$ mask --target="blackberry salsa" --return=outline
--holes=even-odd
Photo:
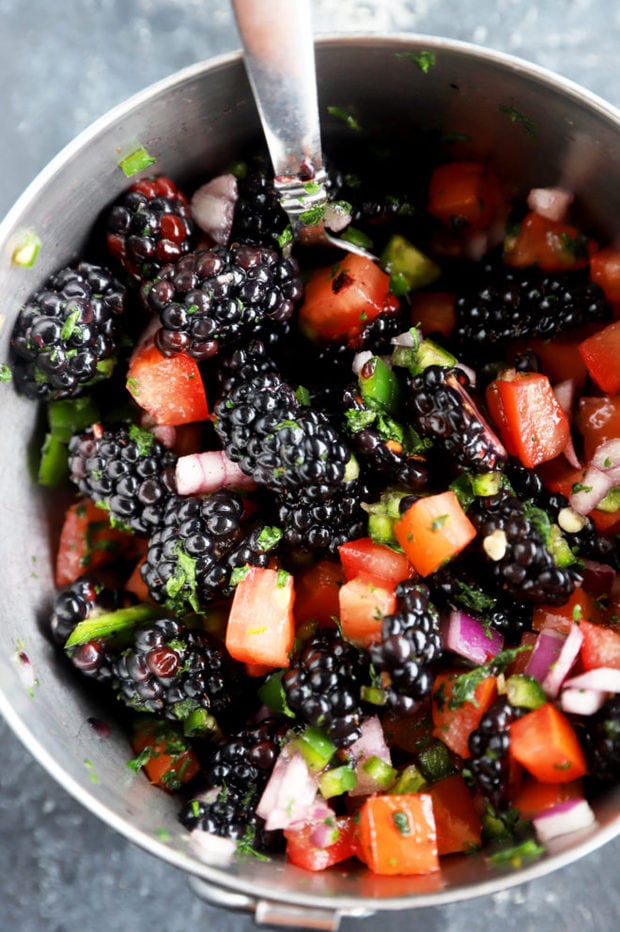
[[[294,244],[263,158],[256,156],[186,193],[164,175],[138,179],[108,211],[80,260],[54,274],[26,301],[13,326],[10,367],[16,391],[46,407],[47,425],[39,468],[40,483],[68,496],[57,552],[48,628],[77,684],[81,674],[124,721],[133,751],[129,766],[178,799],[180,819],[203,858],[222,865],[239,856],[267,857],[281,850],[297,866],[318,871],[353,858],[380,875],[436,872],[443,856],[482,848],[490,863],[516,865],[537,856],[555,836],[594,824],[591,801],[620,776],[620,640],[616,534],[620,528],[620,252],[594,239],[575,222],[571,193],[558,188],[533,189],[522,202],[513,201],[488,166],[474,161],[440,161],[415,180],[390,174],[392,188],[379,191],[362,170],[329,169],[330,206],[313,223],[337,223],[340,236],[373,252],[377,260],[304,242]]]

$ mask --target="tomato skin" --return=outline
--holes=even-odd
[[[517,236],[505,247],[504,260],[508,265],[519,268],[537,265],[542,271],[551,273],[586,267],[597,247],[593,241],[585,238],[577,228],[561,222],[550,220],[535,212],[531,212],[526,215],[521,223]]]
[[[608,440],[620,437],[620,395],[610,396],[580,397],[574,419],[575,424],[583,439],[584,456],[586,463],[590,461],[598,445]]]
[[[519,812],[524,819],[531,819],[538,814],[563,802],[573,799],[577,799],[583,797],[583,788],[581,780],[577,780],[565,783],[542,783],[527,775],[521,787],[512,804]]]
[[[237,583],[226,629],[225,642],[229,654],[235,659],[247,664],[271,667],[290,667],[290,654],[293,647],[295,626],[293,612],[294,584],[292,575],[271,568],[250,567],[244,577]]]
[[[583,636],[583,641],[580,654],[583,665],[586,670],[595,669],[601,667],[608,667],[620,670],[620,629],[618,625],[598,624],[583,619],[580,623],[580,630]]]
[[[540,371],[549,378],[552,385],[570,379],[574,379],[578,390],[582,389],[588,375],[586,367],[579,350],[579,346],[581,342],[600,328],[600,324],[593,323],[584,325],[572,331],[557,334],[551,339],[545,339],[540,337],[524,339],[517,342],[511,350],[510,358],[514,359],[515,355],[529,350],[537,356],[541,363]]]
[[[567,718],[550,701],[541,706],[512,723],[510,727],[510,753],[534,778],[543,783],[565,783],[581,778],[586,772],[586,761],[577,736]]]
[[[374,541],[369,536],[345,543],[338,548],[341,563],[347,580],[360,576],[374,582],[378,585],[392,590],[400,582],[410,577],[414,572],[405,555],[393,550],[389,547]]]
[[[431,796],[437,833],[437,841],[438,855],[442,855],[471,850],[472,846],[479,846],[481,841],[481,821],[476,809],[471,795],[463,778],[459,773],[431,784],[426,791]]]
[[[594,381],[605,393],[612,395],[620,392],[620,367],[618,363],[620,356],[620,321],[615,321],[584,340],[578,347],[590,375]]]
[[[420,575],[426,576],[438,569],[444,561],[450,559],[463,550],[476,534],[476,530],[465,514],[455,494],[451,490],[446,492],[421,498],[414,502],[394,525],[393,529],[395,536],[410,562]]]
[[[389,296],[389,276],[373,261],[362,256],[351,254],[334,266],[318,269],[311,276],[305,287],[304,299],[299,311],[299,324],[304,333],[312,339],[330,340],[355,337],[371,321],[383,311]]]
[[[291,863],[301,868],[312,871],[319,871],[324,870],[355,855],[356,851],[354,840],[357,830],[353,820],[350,816],[340,816],[335,819],[335,829],[338,834],[337,840],[327,847],[321,848],[312,843],[311,836],[315,827],[315,823],[306,823],[298,828],[288,828],[283,831],[286,841],[286,856]]]
[[[151,415],[157,424],[175,426],[206,420],[209,414],[205,391],[197,362],[186,354],[177,354],[171,357],[166,357],[153,345],[146,345],[135,352],[130,362],[127,378],[127,389],[138,404]]]
[[[533,631],[540,631],[543,627],[553,629],[568,634],[575,622],[581,623],[584,619],[596,623],[600,623],[602,615],[594,599],[580,587],[576,587],[568,601],[564,604],[559,606],[549,605],[535,605],[532,622]]]
[[[434,819],[432,797],[426,793],[369,796],[364,802],[359,813],[359,840],[362,859],[374,873],[385,875],[405,875],[430,873],[439,869],[437,845],[437,833]]]
[[[138,551],[141,543],[134,535],[111,527],[108,518],[108,513],[90,501],[86,500],[72,504],[66,511],[57,551],[55,577],[57,586],[61,587],[75,581],[79,576],[111,563],[124,556],[129,558]]]
[[[554,393],[548,378],[540,373],[523,373],[512,370],[505,373],[488,386],[486,395],[487,405],[496,423],[502,440],[508,451],[519,458],[526,467],[533,468],[541,463],[555,458],[565,449],[570,439],[570,424]]]
[[[177,786],[192,779],[200,771],[200,764],[194,750],[174,733],[167,723],[155,721],[140,722],[136,728],[132,741],[132,747],[135,753],[139,754],[148,748],[152,753],[144,764],[143,768],[151,783],[172,792]]]
[[[444,743],[452,751],[465,759],[470,757],[468,741],[470,735],[478,726],[483,716],[497,696],[497,681],[495,676],[486,677],[476,688],[473,702],[467,701],[451,710],[450,701],[453,696],[453,684],[458,674],[453,671],[437,674],[433,687],[432,703],[433,735]]]
[[[333,627],[339,612],[339,589],[345,581],[345,576],[341,564],[334,560],[324,559],[296,574],[295,581],[295,591],[294,614],[296,626],[298,627],[308,621],[316,621],[320,627]]]
[[[357,646],[365,648],[380,639],[383,616],[396,612],[396,598],[393,591],[377,585],[372,581],[362,577],[356,577],[344,584],[339,591],[339,616],[343,635]]]
[[[598,251],[590,260],[590,274],[593,281],[601,287],[608,301],[614,304],[620,303],[620,250],[612,247],[607,247]]]
[[[488,226],[502,200],[498,179],[482,163],[462,161],[444,164],[435,168],[430,179],[428,201],[428,212],[448,227],[462,226],[466,225],[469,229],[481,229]]]

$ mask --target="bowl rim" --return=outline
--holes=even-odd
[[[488,895],[532,881],[581,859],[615,838],[620,832],[620,812],[610,822],[567,850],[554,853],[510,873],[501,873],[469,886],[452,887],[434,892],[377,898],[345,895],[330,896],[292,892],[254,881],[250,899],[254,905],[261,900],[330,911],[342,915],[368,914],[367,910],[398,910],[442,905]],[[247,896],[247,880],[201,861],[198,857],[180,850],[136,827],[95,796],[93,790],[73,778],[22,721],[5,693],[0,688],[0,713],[24,746],[57,783],[90,812],[125,838],[158,858],[222,891]],[[375,48],[398,46],[439,52],[443,50],[478,59],[527,76],[587,106],[620,129],[620,109],[571,79],[514,55],[465,41],[411,32],[376,33],[318,34],[314,40],[318,48],[340,45]],[[77,155],[91,140],[121,117],[156,97],[199,76],[242,63],[242,52],[237,50],[194,63],[154,82],[115,105],[87,126],[55,155],[27,186],[0,223],[0,249],[9,244],[16,222],[53,179],[58,170]]]

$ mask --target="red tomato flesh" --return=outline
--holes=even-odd
[[[157,424],[175,426],[205,420],[209,413],[205,391],[197,362],[186,354],[177,354],[171,357],[166,357],[154,346],[149,346],[134,353],[128,370],[127,389],[140,407],[152,416]]]
[[[366,800],[359,811],[359,841],[363,860],[374,873],[388,875],[426,874],[439,869],[436,829],[431,795],[425,793],[370,796]]]
[[[514,722],[510,727],[510,753],[537,780],[544,783],[565,783],[581,778],[586,772],[586,761],[577,736],[567,718],[552,703],[548,702]]]
[[[465,514],[455,494],[451,490],[446,492],[421,498],[414,502],[394,525],[393,530],[397,540],[411,563],[420,575],[426,576],[435,571],[445,562],[463,550],[476,534],[476,530]]]
[[[606,393],[612,395],[620,392],[620,321],[615,321],[595,333],[580,344],[580,352],[590,375],[596,384]]]
[[[377,585],[372,581],[362,577],[357,577],[343,584],[339,591],[339,616],[343,635],[359,647],[367,647],[380,638],[383,616],[396,612],[396,598],[393,591]]]
[[[286,856],[291,863],[301,868],[312,871],[319,871],[324,870],[353,856],[357,850],[353,840],[358,829],[350,816],[339,816],[333,820],[334,824],[332,830],[334,841],[326,847],[319,847],[313,842],[311,837],[317,826],[314,822],[306,823],[298,828],[288,828],[283,831],[286,841]]]
[[[292,575],[275,569],[259,567],[250,567],[244,577],[237,583],[226,630],[225,643],[229,654],[237,660],[253,665],[268,667],[288,667],[290,663],[290,654],[293,647],[295,627],[293,613],[294,587]]]
[[[341,563],[347,580],[357,577],[366,578],[389,589],[393,589],[398,583],[410,577],[413,573],[413,569],[405,555],[396,551],[389,547],[373,541],[369,536],[345,543],[338,548]]]

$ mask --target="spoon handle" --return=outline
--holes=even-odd
[[[324,203],[325,194],[321,187],[324,178],[315,72],[314,47],[310,0],[232,0],[245,58],[245,64],[264,131],[282,204],[289,215],[296,216]]]

